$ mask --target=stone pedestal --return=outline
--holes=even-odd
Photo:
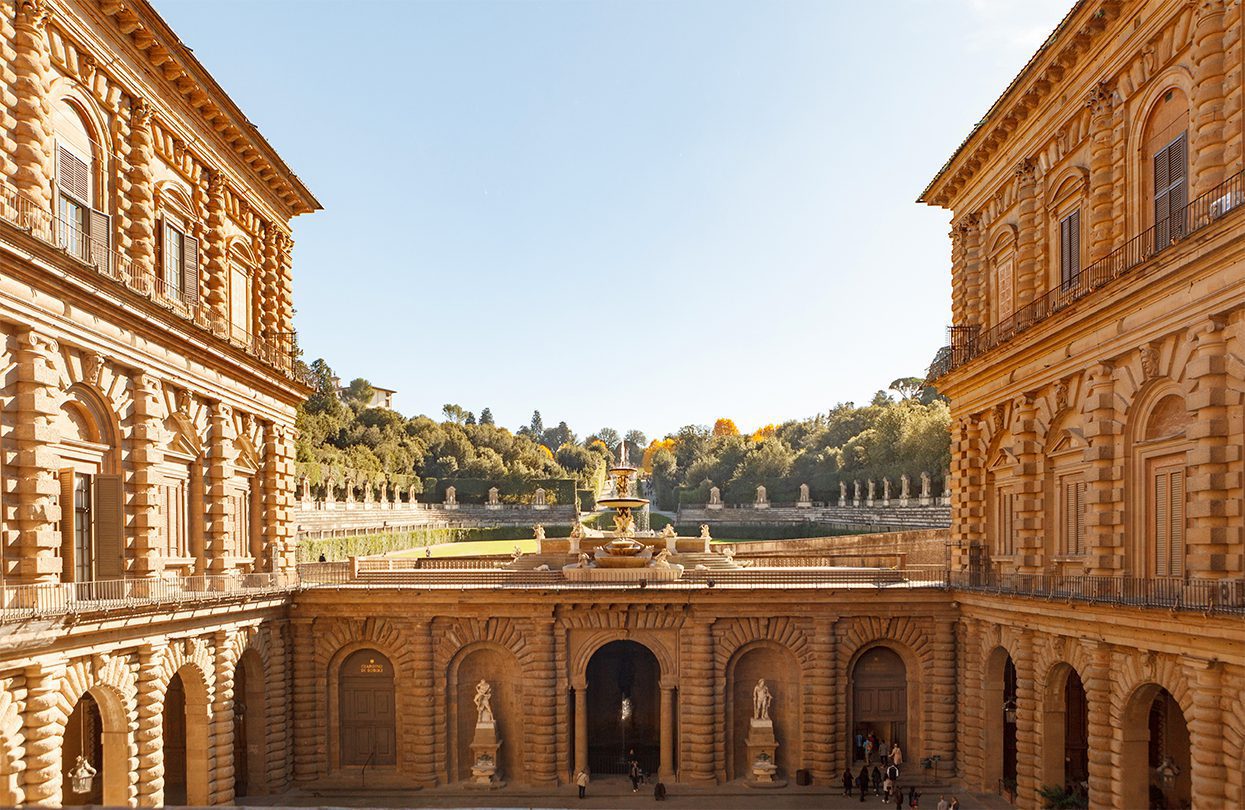
[[[752,772],[751,778],[744,780],[748,786],[760,788],[774,788],[786,786],[786,780],[777,778],[776,751],[778,745],[774,733],[773,720],[760,720],[753,718],[750,722],[749,731],[745,741]]]
[[[720,503],[708,503],[705,508],[709,510],[719,510],[723,509],[723,504],[719,502]]]
[[[471,769],[471,778],[465,786],[473,788],[492,789],[504,787],[506,783],[500,779],[498,752],[502,741],[497,738],[495,722],[478,722],[472,741],[469,747],[473,757],[473,763]]]

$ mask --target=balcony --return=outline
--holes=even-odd
[[[290,379],[302,381],[296,336],[292,331],[262,337],[251,334],[231,323],[228,317],[175,287],[155,273],[142,268],[125,255],[91,239],[75,225],[63,220],[6,184],[0,184],[0,220],[64,252],[82,266],[147,299],[154,305],[188,322],[222,342],[228,344]]]
[[[1145,608],[1245,616],[1245,580],[1239,578],[1221,580],[1049,574],[1002,574],[991,571],[953,571],[947,573],[947,586],[952,589],[989,594],[1039,598],[1054,602],[1099,604],[1124,607]]]
[[[1164,251],[1206,227],[1245,208],[1245,171],[1235,175],[1193,201],[1167,219],[1145,231],[1049,292],[987,329],[972,325],[955,325],[948,328],[948,345],[939,350],[929,368],[927,379],[933,382],[1050,318],[1119,278],[1135,273]]]

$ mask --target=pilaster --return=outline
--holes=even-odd
[[[20,582],[33,583],[55,583],[62,573],[61,560],[57,555],[61,540],[57,524],[62,514],[58,501],[60,490],[55,472],[59,465],[59,456],[52,446],[60,439],[55,424],[59,408],[59,379],[55,364],[58,347],[54,340],[33,330],[18,333],[16,365],[17,392],[13,435],[17,451],[13,471],[18,502],[16,509],[17,545],[21,553],[15,569]]]
[[[213,804],[231,804],[234,797],[234,776],[237,765],[234,761],[234,663],[229,656],[230,634],[227,630],[218,630],[212,634],[214,673],[214,685],[210,707],[209,794]]]
[[[130,497],[130,511],[133,516],[133,559],[131,571],[137,577],[156,577],[163,568],[165,517],[160,513],[159,502],[160,478],[155,468],[163,459],[163,452],[160,448],[162,429],[159,407],[160,385],[154,377],[142,371],[132,371],[130,379],[133,395],[133,421],[130,433],[130,485],[127,489]]]
[[[1113,124],[1115,97],[1114,83],[1100,82],[1090,92],[1087,103],[1091,113],[1090,132],[1088,264],[1098,261],[1111,251],[1113,241],[1112,234],[1114,217],[1113,210]]]
[[[1032,635],[1026,633],[1020,637],[1015,646],[1013,661],[1017,675],[1016,704],[1017,796],[1022,806],[1032,806],[1038,804],[1039,768],[1041,742],[1038,737],[1038,715],[1040,708],[1037,692],[1034,656]]]
[[[558,781],[557,747],[555,737],[555,703],[557,699],[553,654],[554,622],[552,616],[541,616],[531,621],[528,647],[531,651],[528,679],[533,691],[527,702],[528,713],[525,724],[526,733],[525,750],[531,782],[537,785],[556,785]]]
[[[293,740],[294,744],[293,777],[296,783],[310,782],[327,770],[328,763],[322,759],[317,748],[317,740],[323,738],[328,732],[318,711],[320,697],[319,680],[317,676],[315,662],[315,642],[313,620],[306,618],[294,618],[289,621],[292,627],[293,691]]]
[[[1192,715],[1188,724],[1190,741],[1192,795],[1196,797],[1200,806],[1214,807],[1225,806],[1225,784],[1227,777],[1227,768],[1224,759],[1224,714],[1222,704],[1223,692],[1222,687],[1223,665],[1217,661],[1195,663]]]
[[[222,172],[214,171],[208,174],[206,231],[204,235],[202,279],[206,305],[228,324],[228,258],[226,253],[227,221],[225,194],[226,181]]]
[[[289,631],[289,622],[285,620],[269,620],[262,631],[266,633],[268,654],[265,684],[265,728],[267,752],[266,773],[266,785],[269,793],[280,793],[287,789],[291,781],[292,751],[292,706],[291,695],[294,686],[289,665],[289,646],[287,642]]]
[[[712,621],[698,617],[688,620],[680,635],[680,715],[679,722],[680,752],[680,781],[690,783],[715,784],[714,741],[715,714],[719,709],[715,700]]]
[[[1043,570],[1045,545],[1043,499],[1042,450],[1038,434],[1039,429],[1034,395],[1027,393],[1016,399],[1013,408],[1012,431],[1013,447],[1018,459],[1016,473],[1017,496],[1015,506],[1016,558],[1017,572],[1027,574],[1039,573]]]
[[[437,725],[434,698],[434,693],[436,678],[433,666],[432,651],[431,622],[425,618],[408,624],[406,628],[412,647],[413,658],[416,668],[412,674],[412,692],[410,702],[412,726],[407,733],[412,742],[408,750],[413,767],[413,776],[420,785],[430,787],[438,783],[436,741],[441,735],[432,732]]]
[[[1215,578],[1239,575],[1241,568],[1241,476],[1238,468],[1241,457],[1240,444],[1225,440],[1230,431],[1231,412],[1240,406],[1241,396],[1229,386],[1227,369],[1226,332],[1222,320],[1211,318],[1193,329],[1195,348],[1186,372],[1195,384],[1186,402],[1191,416],[1186,435],[1195,445],[1188,453],[1187,494],[1186,569],[1193,576]]]
[[[138,806],[143,807],[159,807],[164,805],[163,706],[163,691],[160,687],[160,680],[163,670],[161,663],[167,643],[147,643],[138,649],[137,696],[137,725],[136,738],[138,750]]]
[[[204,528],[205,562],[208,574],[222,574],[229,568],[230,538],[232,528],[227,485],[232,474],[233,458],[233,446],[231,432],[232,409],[223,403],[218,402],[209,404],[209,429],[204,487],[206,504]]]
[[[46,0],[16,0],[14,16],[15,42],[15,58],[12,65],[15,113],[15,155],[16,173],[13,181],[17,191],[48,212],[52,207],[52,186],[54,175],[54,135],[50,97],[50,83],[53,76],[49,43],[46,31],[50,10]]]
[[[957,754],[956,725],[957,685],[956,650],[956,624],[954,620],[934,619],[933,666],[929,674],[927,698],[927,720],[925,731],[924,756],[940,756],[940,773],[954,773]]]
[[[1037,278],[1036,266],[1037,256],[1037,235],[1038,227],[1036,186],[1038,166],[1032,159],[1024,159],[1016,168],[1018,207],[1018,221],[1015,306],[1017,310],[1031,303],[1036,298]]]
[[[128,224],[125,230],[129,243],[129,256],[139,273],[155,274],[155,245],[156,211],[154,197],[154,177],[152,171],[154,152],[151,124],[152,112],[150,105],[145,100],[135,99],[130,106],[128,169],[126,178],[128,182],[125,195]]]
[[[967,618],[958,625],[957,632],[959,639],[956,651],[957,671],[963,674],[962,698],[957,705],[957,770],[967,787],[974,790],[985,790],[981,756],[983,735],[981,720],[982,700],[982,681],[980,663],[981,638],[979,621]]]
[[[835,659],[834,618],[814,619],[810,641],[814,663],[808,674],[810,700],[805,703],[814,710],[805,712],[805,743],[808,765],[817,784],[832,783],[838,773],[834,753],[834,742],[837,736],[836,725],[842,724],[842,718],[836,717],[833,710]]]
[[[65,724],[68,719],[59,706],[61,683],[65,673],[64,662],[34,664],[25,670],[27,697],[23,720],[26,769],[22,775],[27,805],[59,807],[62,803],[62,748]]]
[[[1085,437],[1089,445],[1085,451],[1085,460],[1090,465],[1086,473],[1086,511],[1087,573],[1103,576],[1121,573],[1124,563],[1124,551],[1121,480],[1118,457],[1121,428],[1117,414],[1114,374],[1116,369],[1109,363],[1098,363],[1087,372],[1087,393],[1083,406],[1085,417]]]
[[[1112,656],[1110,647],[1104,643],[1098,643],[1093,651],[1091,665],[1083,675],[1082,683],[1086,694],[1087,712],[1088,774],[1090,804],[1094,807],[1110,807],[1113,789],[1113,775],[1116,771],[1115,737],[1111,694]]]
[[[257,333],[263,338],[270,339],[280,331],[280,280],[281,268],[278,247],[278,236],[275,226],[269,224],[264,228],[263,239],[263,249],[258,288],[258,299],[259,305],[256,310]]]
[[[275,572],[290,571],[295,565],[295,551],[291,528],[294,497],[294,451],[291,430],[288,426],[265,422],[263,429],[262,498],[264,513],[263,533],[265,552],[263,561],[257,560],[256,565]]]
[[[961,227],[963,232],[964,268],[965,291],[964,295],[965,309],[965,324],[983,327],[986,325],[989,309],[986,292],[988,288],[984,277],[985,269],[981,254],[981,230],[980,215],[973,213],[961,218]]]
[[[1225,177],[1230,177],[1245,169],[1245,150],[1242,143],[1245,138],[1245,125],[1242,113],[1245,102],[1245,83],[1243,79],[1243,58],[1242,37],[1243,33],[1242,6],[1240,0],[1225,0],[1224,43],[1224,81],[1225,93],[1223,110],[1225,139]]]
[[[278,315],[276,327],[277,332],[284,334],[293,334],[293,298],[292,259],[293,241],[288,235],[279,234],[276,242],[278,263],[276,303]]]
[[[1215,187],[1224,180],[1226,138],[1225,125],[1225,25],[1226,17],[1224,0],[1200,0],[1197,5],[1193,34],[1191,119],[1189,128],[1190,188],[1189,198],[1193,199]]]

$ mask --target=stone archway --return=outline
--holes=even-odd
[[[164,805],[205,805],[209,803],[209,761],[210,709],[205,681],[195,665],[187,665],[179,669],[171,678],[165,692],[162,723],[165,774]]]
[[[753,690],[758,680],[764,677],[772,694],[771,716],[778,745],[775,755],[779,774],[782,778],[794,779],[795,771],[803,767],[802,733],[803,723],[803,696],[800,662],[788,647],[774,642],[758,641],[741,647],[731,658],[726,670],[726,692],[729,702],[725,708],[728,719],[726,727],[727,773],[728,780],[752,777],[751,762],[747,755],[746,741],[753,704]]]
[[[373,648],[362,648],[347,656],[339,668],[337,710],[338,740],[338,764],[342,767],[395,766],[397,762],[394,669],[389,658]]]
[[[595,774],[626,773],[628,757],[631,751],[647,773],[657,773],[661,762],[662,724],[661,705],[664,701],[660,685],[662,672],[658,658],[647,646],[631,640],[616,640],[605,644],[596,650],[588,661],[584,722],[577,722],[577,727],[586,731],[587,757],[590,770]]]
[[[251,795],[263,795],[267,793],[267,743],[265,682],[263,661],[254,649],[247,649],[239,659],[234,675],[234,796],[239,797]]]
[[[1048,786],[1088,790],[1088,708],[1086,692],[1078,672],[1070,665],[1061,662],[1051,670],[1046,682],[1043,699],[1041,762],[1041,784]]]
[[[907,758],[913,749],[909,744],[909,696],[907,667],[898,652],[885,645],[874,645],[862,652],[851,665],[849,706],[851,710],[851,722],[848,728],[850,759],[854,762],[864,759],[863,745],[857,742],[873,734],[888,747],[893,743],[898,743]]]
[[[1017,749],[1017,674],[1013,659],[1004,647],[996,647],[987,658],[982,695],[983,739],[983,788],[989,791],[999,791],[1005,784],[1010,784],[1014,793],[1018,772]]]
[[[1190,738],[1185,714],[1177,701],[1164,687],[1148,682],[1134,691],[1127,702],[1122,717],[1121,781],[1123,806],[1131,808],[1177,808],[1192,806]]]
[[[74,706],[67,719],[62,740],[62,803],[67,806],[80,805],[124,805],[128,803],[129,769],[127,759],[127,723],[124,710],[115,694],[105,688],[95,687],[83,693]],[[76,767],[79,756],[83,756],[96,771],[91,792],[77,794],[73,789],[71,775]]]
[[[501,746],[498,755],[499,778],[511,783],[527,784],[531,781],[524,767],[524,719],[526,711],[521,679],[515,676],[521,671],[520,663],[511,651],[494,644],[482,643],[467,647],[452,661],[447,674],[447,717],[450,745],[449,782],[469,780],[473,758],[470,748],[475,732],[477,717],[474,701],[476,686],[480,680],[487,681],[492,689],[491,705]]]

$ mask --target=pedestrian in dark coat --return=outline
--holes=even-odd
[[[852,791],[854,779],[849,769],[845,769],[842,775],[843,796],[852,796]]]
[[[860,801],[864,803],[869,789],[870,779],[867,765],[863,765],[856,780],[856,784],[860,792]]]
[[[875,795],[881,795],[882,791],[883,777],[880,767],[874,766],[872,773],[872,782]]]

